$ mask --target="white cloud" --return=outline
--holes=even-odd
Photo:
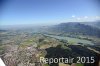
[[[88,18],[88,16],[84,16],[84,18]]]
[[[99,19],[100,19],[100,16],[97,16],[94,18]]]
[[[78,17],[77,20],[80,20],[82,18]]]
[[[77,17],[73,15],[71,16],[74,18],[68,19],[66,20],[68,21],[72,22],[70,21],[75,22],[89,22],[93,21],[100,20],[100,16],[83,16],[79,17],[81,16]]]
[[[76,15],[72,15],[73,19],[75,16]]]

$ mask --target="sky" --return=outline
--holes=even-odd
[[[16,25],[25,24],[42,25],[49,25],[56,24],[64,22],[78,22],[91,21],[100,20],[100,13],[99,15],[100,10],[99,6],[100,2],[99,0],[0,0],[0,25]]]

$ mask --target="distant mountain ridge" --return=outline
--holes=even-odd
[[[88,25],[99,28],[100,30],[100,21],[96,21],[94,22],[82,22],[82,24]]]
[[[76,34],[78,34],[86,35],[93,36],[100,37],[100,29],[89,25],[76,22],[71,22],[67,23],[63,23],[56,25],[55,25],[49,29],[52,31],[57,32],[67,33]]]
[[[6,32],[8,30],[1,30],[0,28],[0,32]]]

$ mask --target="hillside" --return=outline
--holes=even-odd
[[[98,28],[87,25],[76,22],[71,22],[69,23],[63,23],[56,25],[55,25],[51,27],[50,28],[49,30],[53,32],[56,32],[61,33],[59,32],[66,33],[75,34],[82,35],[86,35],[93,36],[100,37],[100,29]]]
[[[97,21],[93,22],[83,22],[81,23],[87,25],[98,28],[100,29],[100,21]]]

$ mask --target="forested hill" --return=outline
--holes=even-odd
[[[63,23],[56,25],[55,25],[49,29],[51,30],[49,31],[57,32],[70,33],[72,34],[85,35],[93,36],[100,37],[100,29],[99,28],[93,27],[89,25],[82,24],[77,22],[70,22],[68,23]]]
[[[1,30],[0,28],[0,32],[6,32],[8,30]]]
[[[82,22],[82,24],[88,25],[99,28],[100,30],[100,20],[93,22]]]

